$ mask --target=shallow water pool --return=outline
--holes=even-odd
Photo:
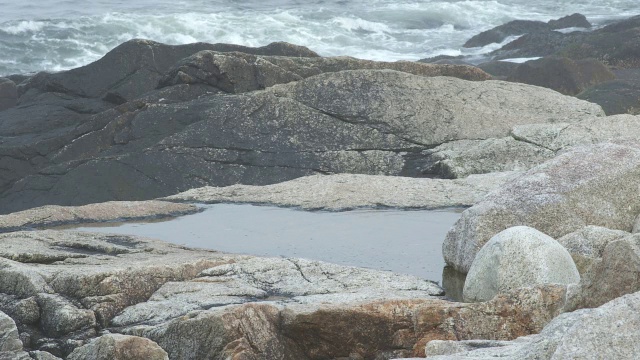
[[[279,207],[230,204],[205,205],[202,212],[165,221],[134,223],[115,223],[81,227],[74,230],[135,235],[155,238],[182,245],[234,253],[269,256],[298,257],[409,274],[436,281],[441,280],[444,264],[441,248],[446,232],[460,216],[460,209],[434,210],[356,210],[344,212],[311,212]]]

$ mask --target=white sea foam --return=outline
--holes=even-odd
[[[133,38],[145,38],[170,44],[182,44],[200,41],[233,43],[250,46],[262,46],[274,41],[285,41],[306,46],[325,56],[345,55],[376,60],[413,60],[440,55],[470,55],[479,57],[498,48],[500,43],[472,49],[461,48],[464,42],[477,33],[517,18],[546,21],[579,11],[598,24],[610,19],[628,16],[637,10],[636,0],[610,0],[606,2],[591,0],[574,0],[559,2],[555,0],[310,0],[247,0],[240,3],[234,0],[132,0],[114,7],[105,3],[88,5],[80,0],[55,1],[58,6],[50,6],[52,0],[31,0],[4,6],[0,19],[0,74],[69,69],[94,61],[119,44]]]

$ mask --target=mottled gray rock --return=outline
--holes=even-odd
[[[197,278],[187,282],[170,282],[165,284],[152,295],[146,302],[126,308],[112,320],[112,324],[124,332],[128,328],[144,325],[157,325],[194,311],[259,300],[263,301],[267,300],[278,301],[282,304],[290,303],[304,303],[314,306],[319,303],[344,303],[356,301],[370,301],[382,299],[405,299],[442,295],[442,289],[432,282],[409,276],[301,259],[259,258],[252,258],[204,270]]]
[[[574,297],[575,307],[595,307],[626,294],[633,293],[640,290],[640,235],[637,234],[609,242],[602,252],[600,259],[592,260],[592,265],[585,274],[579,290]]]
[[[17,351],[22,350],[23,345],[19,338],[18,334],[18,330],[14,321],[7,315],[0,311],[0,353],[4,352]]]
[[[511,137],[482,140],[464,140],[449,142],[432,149],[421,152],[426,159],[427,165],[421,169],[424,174],[434,174],[446,178],[463,178],[469,175],[508,171],[524,171],[555,156],[555,152],[546,148],[522,141],[518,141]]]
[[[388,131],[404,139],[429,146],[455,140],[506,136],[511,128],[517,124],[540,122],[558,122],[565,118],[576,122],[589,113],[598,116],[603,114],[602,110],[592,104],[579,102],[544,89],[497,81],[471,82],[446,77],[425,78],[397,72],[362,70],[319,75],[309,79],[291,84],[274,86],[270,89],[274,94],[292,99],[312,108],[356,124],[368,124],[375,128]]]
[[[482,348],[450,355],[435,356],[429,358],[436,360],[493,359],[497,358],[515,360],[528,360],[593,359],[635,359],[640,351],[640,334],[638,330],[640,326],[640,293],[634,293],[614,300],[594,309],[586,309],[560,315],[549,323],[540,334],[523,337],[507,343],[500,342],[498,347]],[[451,344],[450,348],[474,346],[465,341],[458,345]]]
[[[265,185],[319,173],[357,173],[387,175],[418,176],[415,155],[421,150],[446,141],[506,136],[516,124],[578,121],[586,116],[598,116],[603,113],[598,106],[560,95],[549,90],[519,84],[491,81],[471,82],[449,77],[426,77],[388,70],[358,70],[322,74],[289,84],[280,85],[242,95],[209,94],[188,102],[126,104],[116,110],[99,114],[75,130],[79,134],[47,159],[60,164],[50,166],[15,183],[1,195],[0,211],[9,212],[46,204],[76,205],[113,200],[138,200],[156,198],[207,185],[222,186],[236,184]]]
[[[130,327],[126,332],[139,336],[151,338],[166,350],[172,359],[233,358],[275,358],[296,360],[326,358],[377,358],[404,357],[424,354],[424,345],[428,340],[456,338],[467,339],[489,336],[500,339],[508,339],[540,330],[561,309],[566,292],[560,287],[524,289],[498,297],[490,302],[471,304],[454,303],[428,297],[406,298],[390,293],[388,299],[373,300],[362,296],[361,292],[299,296],[287,301],[270,301],[212,308],[204,311],[195,311],[159,325]],[[311,282],[321,279],[311,275]],[[341,278],[347,281],[347,273]],[[303,272],[311,270],[304,266]],[[272,268],[269,273],[276,275]],[[259,278],[269,279],[268,275]]]
[[[588,225],[595,225],[630,232],[636,217],[640,210],[640,199],[637,195],[638,189],[637,180],[640,175],[640,146],[635,141],[620,144],[606,143],[572,148],[560,155],[534,168],[490,194],[477,204],[463,212],[462,217],[448,233],[443,246],[445,261],[459,271],[467,273],[477,252],[492,236],[505,229],[513,226],[526,225],[537,229],[553,237],[558,238]]]
[[[447,207],[470,206],[481,200],[485,195],[519,174],[514,172],[473,175],[464,179],[450,180],[350,174],[320,175],[305,177],[267,186],[234,185],[226,187],[208,187],[198,188],[164,198],[171,201],[180,201],[210,203],[225,202],[254,203],[298,207],[305,209],[322,209],[335,211],[366,207],[418,208],[432,209]]]
[[[639,233],[640,231],[640,214],[636,219],[633,226],[632,231],[632,233]]]
[[[58,295],[46,294],[38,294],[37,299],[38,304],[41,310],[40,324],[44,333],[52,337],[59,337],[76,331],[95,327],[96,323],[96,319],[93,311],[77,307],[66,299]]]
[[[630,235],[627,231],[613,230],[597,226],[587,226],[583,228],[559,238],[557,241],[569,251],[580,273],[584,275],[591,267],[602,259],[602,255],[607,245],[612,242],[626,237]]]
[[[569,253],[565,248],[552,238],[535,229],[524,226],[517,226],[505,230],[495,235],[481,248],[471,266],[466,278],[463,293],[464,300],[471,302],[488,301],[499,293],[515,289],[543,284],[577,284],[580,280],[580,275]]]
[[[566,123],[546,124],[528,124],[515,126],[512,130],[512,135],[515,139],[526,142],[555,151],[578,145],[594,144],[611,140],[622,140],[627,139],[634,140],[640,138],[640,116],[624,115],[593,118],[586,118],[579,122],[570,124]]]
[[[49,227],[68,224],[90,223],[152,219],[184,215],[194,213],[198,211],[197,207],[193,205],[171,203],[160,201],[146,201],[142,202],[110,202],[86,205],[78,207],[46,206],[0,216],[0,232],[14,231],[19,229]]]
[[[44,351],[30,351],[29,354],[33,360],[61,360],[60,358],[55,356],[48,352]]]
[[[81,347],[75,349],[67,358],[69,360],[168,360],[169,358],[166,352],[154,342],[148,339],[132,336],[116,334],[108,334],[100,337]]]
[[[95,321],[103,327],[118,313],[126,307],[146,300],[166,282],[191,279],[204,269],[244,257],[219,254],[202,250],[196,251],[154,240],[116,235],[47,230],[45,231],[15,232],[0,235],[2,252],[0,262],[0,292],[25,299],[35,295],[38,302],[42,316],[37,325],[58,337],[75,328],[75,324],[91,324]]]
[[[8,109],[16,105],[18,96],[17,91],[16,84],[9,79],[5,78],[0,78],[0,111]]]

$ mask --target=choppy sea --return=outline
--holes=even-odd
[[[360,58],[389,61],[418,59],[438,55],[485,54],[501,46],[496,44],[466,50],[461,46],[468,38],[480,32],[514,19],[549,20],[577,12],[584,14],[596,26],[640,13],[638,0],[341,0],[114,0],[0,0],[0,75],[41,71],[57,71],[80,66],[96,60],[119,44],[133,38],[144,38],[170,44],[181,44],[201,41],[232,43],[253,46],[262,46],[274,41],[285,41],[306,46],[324,56],[347,55]]]

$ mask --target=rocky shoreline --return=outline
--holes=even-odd
[[[467,46],[523,35],[494,53],[495,61],[507,57],[544,57],[517,66],[459,64],[466,59],[430,59],[438,63],[364,61],[347,57],[324,58],[303,47],[279,42],[258,49],[224,44],[165,45],[145,40],[131,40],[86,67],[53,74],[13,75],[0,81],[0,359],[386,359],[429,356],[438,359],[489,359],[635,358],[640,342],[640,275],[640,118],[629,103],[613,104],[621,93],[602,91],[622,82],[630,86],[639,67],[638,16],[589,31],[561,32],[557,29],[591,27],[579,14],[547,23],[521,21],[507,24],[474,38]],[[443,255],[449,267],[465,275],[463,302],[452,302],[437,282],[410,276],[296,258],[267,258],[187,248],[147,238],[52,229],[61,225],[168,218],[200,211],[194,203],[262,203],[311,210],[345,211],[358,208],[434,209],[449,207],[468,207],[444,240]]]

